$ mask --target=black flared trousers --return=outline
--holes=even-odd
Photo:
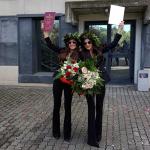
[[[101,139],[102,133],[102,123],[103,109],[103,105],[105,94],[105,87],[103,87],[100,94],[92,95],[86,95],[87,102],[88,106],[88,141],[89,143],[93,143],[97,142],[98,139]],[[95,102],[95,98],[96,96],[96,100]]]
[[[70,138],[71,136],[71,110],[72,94],[73,96],[71,86],[67,84],[63,83],[58,79],[56,80],[54,80],[53,87],[54,106],[53,109],[53,121],[52,128],[53,126],[52,132],[53,130],[53,135],[60,135],[60,111],[61,103],[62,93],[64,90],[64,106],[65,110],[64,125],[64,138]]]

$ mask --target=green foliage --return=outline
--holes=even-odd
[[[58,41],[59,27],[59,21],[55,20],[55,22],[52,30],[49,34],[51,40],[53,44],[58,45]]]
[[[69,40],[74,39],[76,42],[77,40],[78,45],[80,42],[79,33],[77,32],[73,33],[69,33],[64,36],[64,42],[67,46]]]
[[[90,58],[85,61],[80,61],[79,64],[80,68],[84,67],[85,65],[87,69],[94,72],[95,71],[98,69],[95,67],[96,61],[96,57],[94,58]]]
[[[103,28],[102,26],[97,26],[91,25],[93,26],[89,26],[89,28],[90,32],[95,33],[98,37],[100,39],[101,43],[103,43],[107,42],[107,28]],[[126,41],[129,45],[130,43],[130,31],[123,31],[122,34],[122,36],[119,42],[119,45],[122,46],[123,46],[124,41]],[[115,35],[116,34],[118,29],[117,28],[116,26],[113,26],[111,33],[112,37],[111,35],[111,40],[113,40]]]
[[[90,31],[89,32],[85,32],[81,34],[80,38],[81,40],[82,45],[83,44],[85,39],[90,39],[92,41],[93,45],[98,47],[101,43],[100,39],[94,32]]]
[[[92,28],[89,28],[91,32],[95,33],[99,38],[99,39],[101,42],[102,43],[108,42],[107,41],[107,29],[102,27],[96,28],[92,27],[94,28],[90,27]]]
[[[126,41],[129,45],[130,43],[130,31],[126,32],[128,31],[122,31],[122,36],[119,42],[119,45],[122,46],[123,46],[124,41]],[[115,35],[117,31],[117,29],[118,28],[114,27],[112,29],[112,35],[111,39],[113,40]]]

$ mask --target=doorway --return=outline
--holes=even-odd
[[[110,75],[111,79],[110,85],[111,84],[129,84],[133,83],[134,79],[134,59],[135,39],[135,21],[125,21],[124,29],[122,33],[122,37],[119,42],[117,46],[113,49],[112,49],[106,54],[104,54],[105,60],[105,65],[106,69]],[[112,42],[117,31],[117,26],[108,24],[106,21],[87,21],[89,22],[85,22],[85,30],[94,32],[100,39],[101,43],[111,43],[111,40]]]

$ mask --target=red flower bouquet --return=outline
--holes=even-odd
[[[66,62],[65,60],[63,64],[58,71],[58,73],[55,78],[58,79],[58,78],[64,83],[71,85],[73,85],[73,79],[77,73],[79,68],[79,64],[70,60],[72,59],[70,58],[71,57],[67,58]]]

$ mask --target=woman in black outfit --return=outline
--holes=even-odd
[[[62,94],[63,90],[64,92],[64,106],[65,110],[64,125],[64,139],[65,141],[69,141],[71,137],[71,108],[72,96],[73,96],[72,92],[71,85],[64,83],[59,79],[55,79],[53,83],[53,93],[54,101],[52,127],[52,131],[53,135],[57,140],[60,136],[60,111]],[[48,32],[43,32],[44,36],[46,42],[48,47],[54,51],[58,53],[58,57],[61,65],[65,61],[68,56],[69,56],[74,60],[76,61],[78,59],[79,45],[79,37],[77,33],[71,34],[66,34],[65,38],[64,36],[64,40],[66,47],[64,48],[60,48],[52,44],[51,40],[50,40]],[[54,74],[54,77],[57,73],[57,70]]]
[[[102,45],[99,47],[97,47],[97,42],[98,40],[95,34],[88,32],[84,32],[86,33],[81,34],[80,38],[81,42],[82,50],[80,55],[80,59],[84,61],[85,60],[92,57],[97,56],[97,62],[96,66],[100,71],[102,73],[102,77],[106,84],[110,79],[110,78],[106,71],[104,67],[104,60],[103,53],[105,53],[107,52],[116,46],[121,37],[121,35],[117,33],[112,43],[106,45]],[[99,147],[99,146],[98,142],[101,140],[102,132],[102,121],[103,107],[103,103],[105,95],[105,83],[102,89],[100,94],[90,95],[86,95],[87,102],[88,106],[88,139],[87,143],[92,146]],[[123,26],[123,24],[124,23],[120,24],[119,28],[120,30]],[[96,105],[94,100],[95,99],[96,96]]]

